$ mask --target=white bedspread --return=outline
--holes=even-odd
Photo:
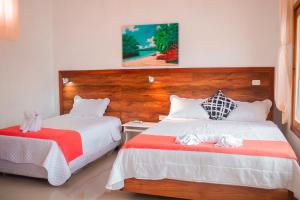
[[[112,190],[121,189],[124,185],[124,179],[131,178],[157,180],[166,178],[171,179],[187,181],[211,183],[235,185],[269,189],[285,188],[293,191],[296,197],[300,198],[300,171],[298,163],[294,160],[272,157],[240,155],[202,152],[194,152],[167,150],[145,149],[122,149],[119,153],[115,162],[108,182],[106,188]],[[225,134],[232,135],[247,140],[263,140],[286,141],[284,136],[273,122],[245,122],[202,120],[170,119],[166,119],[144,132],[143,134],[178,136],[190,133],[217,134]]]
[[[69,179],[72,173],[91,161],[91,157],[92,157],[105,148],[113,146],[111,144],[115,143],[121,139],[120,131],[121,123],[119,119],[114,117],[88,118],[75,117],[68,115],[57,116],[43,121],[43,128],[50,128],[70,130],[74,130],[80,133],[82,141],[83,150],[83,154],[69,163],[67,163],[59,147],[55,141],[47,140],[26,138],[6,136],[0,136],[0,161],[8,161],[14,163],[20,163],[23,168],[27,164],[31,164],[35,166],[33,169],[39,169],[35,167],[38,167],[46,169],[47,178],[50,184],[56,186],[61,185]],[[41,177],[41,175],[33,172],[28,172],[29,175],[35,177]],[[4,166],[0,166],[0,171],[7,172]],[[20,170],[16,169],[14,170],[17,172]],[[22,175],[28,175],[26,174],[19,174]]]

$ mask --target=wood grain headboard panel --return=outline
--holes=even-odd
[[[251,67],[247,68],[183,68],[161,69],[133,69],[111,70],[94,70],[72,71],[59,71],[60,107],[61,114],[68,113],[72,107],[74,95],[79,95],[85,98],[102,98],[107,97],[112,100],[105,115],[117,116],[124,122],[136,119],[147,121],[158,121],[159,114],[167,115],[170,107],[169,98],[170,94],[175,94],[181,97],[198,98],[205,98],[214,94],[218,89],[222,89],[226,95],[236,100],[249,101],[262,100],[268,98],[274,102],[274,67]],[[252,80],[261,80],[261,86],[252,86]],[[148,79],[149,75],[155,77],[155,83],[149,83]],[[69,78],[70,83],[66,84],[62,84],[62,78]],[[269,118],[272,119],[272,111]]]

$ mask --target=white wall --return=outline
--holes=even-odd
[[[180,66],[199,67],[227,66],[231,67],[238,66],[275,66],[277,58],[279,39],[278,6],[278,0],[163,0],[54,0],[54,45],[55,67],[59,69],[80,69],[121,68],[121,25],[153,23],[178,22],[180,26]]]
[[[0,127],[4,127],[10,125],[20,122],[24,110],[35,109],[39,111],[46,117],[54,114],[54,86],[56,82],[53,64],[52,47],[52,0],[20,0],[20,39],[14,42],[0,41],[0,123]]]
[[[67,0],[53,0],[54,65],[56,70],[81,69],[98,69],[121,68],[121,27],[125,25],[136,24],[159,23],[178,22],[180,27],[179,43],[180,47],[179,67],[212,67],[216,66],[223,67],[260,66],[276,66],[279,41],[279,5],[278,0],[166,0]],[[56,95],[56,111],[58,111],[58,95]],[[56,94],[58,94],[58,87],[56,83]]]
[[[1,92],[0,111],[0,127],[13,124],[19,121],[24,110],[35,108],[41,111],[45,117],[58,113],[58,93],[57,70],[62,69],[88,69],[121,68],[121,25],[136,24],[178,22],[180,26],[180,67],[249,66],[276,66],[279,38],[278,7],[278,0],[151,0],[42,0],[20,1],[21,17],[21,39],[16,42],[0,42],[0,88]]]

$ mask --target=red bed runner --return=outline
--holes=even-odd
[[[60,148],[67,162],[68,163],[78,157],[83,153],[81,137],[79,133],[75,131],[69,130],[61,130],[57,129],[43,128],[38,132],[32,132],[22,133],[19,126],[15,126],[7,128],[1,129],[0,130],[0,135],[21,137],[32,138],[41,139],[52,140],[56,142]]]
[[[127,143],[123,145],[123,149],[133,148],[148,149],[173,150],[190,151],[209,152],[231,154],[249,155],[258,156],[266,156],[273,157],[286,158],[294,160],[298,160],[294,152],[288,142],[282,141],[277,141],[255,140],[244,140],[243,145],[240,147],[235,148],[221,147],[217,147],[213,144],[209,143],[204,143],[197,145],[192,145],[190,146],[177,144],[175,143],[176,137],[172,136],[164,136],[156,135],[140,134],[127,142]]]

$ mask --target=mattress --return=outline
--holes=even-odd
[[[149,149],[143,149],[131,148],[129,149],[121,149],[114,163],[106,188],[111,190],[115,190],[123,188],[125,179],[132,178],[153,180],[170,179],[195,182],[200,182],[251,187],[269,189],[276,189],[283,188],[288,189],[294,192],[296,197],[300,197],[299,189],[300,187],[300,171],[297,161],[285,158],[261,156],[230,154],[207,152],[200,152],[173,150]],[[177,136],[190,133],[227,134],[242,138],[246,140],[259,140],[286,141],[285,137],[274,123],[270,121],[262,122],[247,122],[225,121],[186,119],[167,119],[160,122],[155,126],[142,133],[145,134],[171,136]]]
[[[119,119],[115,117],[106,116],[101,118],[84,118],[72,116],[68,114],[44,120],[43,125],[44,128],[51,128],[77,131],[81,137],[83,150],[83,154],[77,158],[73,160],[68,164],[55,141],[38,139],[4,136],[0,136],[0,172],[9,173],[27,176],[48,179],[49,184],[56,186],[61,185],[67,181],[73,173],[116,147],[120,144],[121,138],[120,132],[121,130],[121,123]]]

